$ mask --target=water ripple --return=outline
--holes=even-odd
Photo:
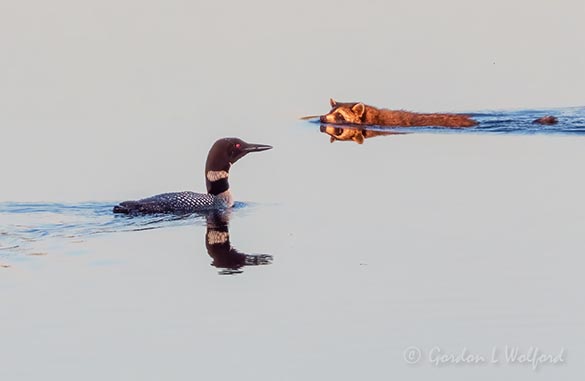
[[[12,255],[21,253],[28,254],[40,254],[45,252],[48,247],[57,247],[65,242],[79,242],[96,235],[119,232],[147,230],[175,226],[198,224],[205,225],[205,215],[197,214],[176,216],[170,215],[138,216],[114,215],[112,211],[113,203],[87,202],[74,204],[50,203],[0,203],[0,256]],[[244,203],[236,203],[237,208],[244,207]]]

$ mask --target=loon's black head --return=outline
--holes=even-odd
[[[261,144],[248,143],[238,138],[223,138],[216,141],[209,151],[206,163],[205,173],[208,193],[217,195],[228,190],[229,187],[227,179],[231,165],[249,153],[267,150],[272,148],[272,146]]]

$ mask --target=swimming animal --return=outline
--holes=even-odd
[[[321,123],[366,125],[411,127],[416,126],[438,126],[455,128],[470,127],[479,124],[467,115],[462,114],[442,113],[417,113],[401,110],[380,109],[360,102],[351,102],[347,103],[334,101],[334,99],[330,99],[331,110],[327,114],[320,116]]]
[[[553,125],[558,123],[558,119],[555,117],[550,115],[546,115],[548,116],[544,116],[536,119],[531,123],[537,124],[546,125]]]
[[[205,171],[207,194],[198,193],[187,191],[161,194],[134,201],[124,201],[113,208],[113,213],[132,214],[158,214],[162,213],[185,214],[209,210],[229,208],[233,206],[234,202],[228,183],[229,171],[234,163],[249,153],[272,149],[270,145],[248,143],[238,138],[223,138],[216,141],[211,148],[207,157]]]

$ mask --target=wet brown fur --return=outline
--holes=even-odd
[[[402,126],[406,127],[419,126],[438,126],[454,128],[461,128],[474,126],[478,124],[475,120],[471,119],[468,115],[447,113],[417,113],[401,110],[397,110],[381,109],[358,102],[347,103],[337,102],[331,98],[330,103],[332,108],[329,113],[320,117],[320,121],[324,123],[388,126]]]
[[[549,115],[538,118],[532,122],[535,124],[548,125],[553,125],[558,123],[558,121],[556,117]]]

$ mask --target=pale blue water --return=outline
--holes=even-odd
[[[185,380],[292,381],[355,380],[536,381],[585,379],[584,229],[585,203],[583,108],[542,110],[546,107],[584,106],[584,2],[436,1],[284,1],[32,1],[2,1],[0,12],[0,381],[138,381]],[[211,216],[115,218],[109,208],[120,201],[180,190],[204,191],[204,159],[212,142],[227,135],[272,145],[275,149],[239,160],[229,175],[234,197],[245,204],[217,222]],[[297,120],[301,116],[327,113],[329,98],[428,113],[537,108],[533,110],[477,112],[481,126],[467,130],[415,129],[358,143],[330,141],[317,124]],[[446,353],[503,354],[507,346],[553,354],[566,349],[566,362],[533,370],[530,364],[499,363],[433,365],[427,357],[434,346]],[[531,125],[531,120],[543,114],[557,115],[561,123],[554,126]],[[407,349],[420,348],[420,363],[408,364]]]
[[[113,214],[112,209],[116,203],[104,203],[94,202],[70,204],[56,203],[26,203],[6,202],[0,204],[0,258],[16,262],[27,259],[27,255],[44,255],[52,251],[75,253],[75,249],[69,244],[82,242],[95,236],[127,232],[136,232],[155,229],[169,228],[188,225],[207,225],[212,212],[206,212],[181,215],[158,215],[132,216]],[[240,209],[255,206],[241,202],[236,202],[232,210],[218,213],[226,216],[229,226],[229,217]]]
[[[476,113],[471,113],[472,117],[478,120],[479,124],[469,129],[463,129],[460,133],[510,133],[527,135],[530,134],[585,134],[585,107],[575,107],[571,108],[540,110],[525,110]],[[543,125],[531,123],[536,119],[548,115],[555,116],[558,120],[558,124],[550,125]]]
[[[97,234],[101,235],[131,231],[136,231],[194,224],[205,226],[205,215],[178,216],[153,216],[131,217],[112,215],[112,208],[117,202],[90,202],[70,204],[56,203],[29,203],[5,202],[0,204],[0,257],[17,259],[19,254],[26,254],[35,250],[42,250],[43,245],[50,243],[54,245],[87,238]],[[494,112],[470,113],[480,124],[472,128],[460,129],[434,128],[391,128],[369,127],[368,129],[379,131],[396,131],[411,134],[422,133],[445,134],[481,134],[486,135],[495,134],[532,135],[536,134],[547,135],[585,135],[585,108],[566,108],[562,109],[505,111]],[[533,120],[545,115],[553,115],[559,120],[558,124],[547,126],[533,124]],[[305,138],[298,134],[298,141],[288,139],[288,143],[302,145]],[[303,127],[313,129],[316,122],[306,122]],[[247,207],[246,203],[238,202],[235,210]],[[290,158],[291,166],[299,159],[296,155]],[[287,178],[292,184],[301,179]],[[326,186],[320,191],[327,191]]]
[[[585,189],[581,174],[584,160],[583,109],[474,113],[481,126],[468,130],[408,129],[408,134],[372,139],[361,145],[348,142],[330,143],[317,124],[292,120],[257,131],[255,142],[273,144],[275,149],[242,159],[231,169],[230,184],[239,203],[222,224],[205,215],[132,217],[112,215],[111,208],[119,200],[76,203],[27,203],[16,200],[0,202],[0,321],[4,327],[0,344],[1,380],[65,379],[118,380],[203,379],[306,380],[405,379],[576,379],[582,372],[585,303],[582,297],[585,212],[582,200]],[[471,352],[489,357],[494,347],[502,354],[506,346],[537,347],[545,353],[567,352],[567,363],[542,366],[536,373],[526,364],[445,365],[437,368],[427,356],[435,346],[449,353]],[[210,249],[207,242],[211,230],[213,239],[229,231],[229,247]],[[542,114],[556,115],[560,122],[554,126],[535,126],[530,121]],[[415,345],[424,355],[418,365],[408,365],[403,353]],[[190,179],[201,174],[206,152],[201,148],[193,172],[176,174]],[[185,152],[156,156],[170,170]],[[150,180],[161,192],[184,189],[166,189],[162,173],[153,171]],[[62,176],[64,188],[77,181],[77,176]],[[106,185],[123,194],[128,188],[113,182]],[[137,198],[153,195],[134,188]],[[93,187],[102,186],[84,172]],[[133,151],[146,156],[141,147]]]

